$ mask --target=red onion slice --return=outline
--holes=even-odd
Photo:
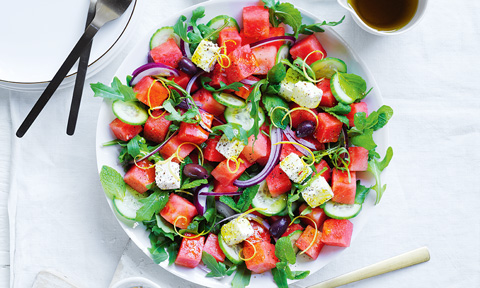
[[[192,86],[199,76],[201,76],[204,72],[205,71],[201,71],[199,72],[190,78],[190,79],[186,87],[186,89],[185,89],[188,94],[190,94]]]
[[[180,40],[180,49],[184,57],[185,55],[187,58],[191,58],[192,55],[191,54],[189,46],[189,43],[185,42],[181,37]],[[191,26],[190,25],[187,29],[187,33],[193,30],[193,27]]]
[[[296,40],[295,37],[291,36],[275,36],[273,37],[272,37],[255,42],[251,44],[250,45],[251,48],[254,48],[258,47],[275,42],[280,41],[286,41],[292,43],[290,44],[294,44]]]
[[[317,150],[317,147],[312,143],[304,139],[297,137],[296,136],[294,131],[288,126],[283,131],[288,139],[290,140],[288,141],[296,142],[312,150]],[[300,148],[303,150],[306,150],[296,145],[295,146],[297,149]],[[305,156],[307,156],[311,155],[307,152],[309,154]],[[299,150],[299,151],[303,153],[303,152]]]
[[[207,196],[201,193],[208,192],[209,188],[209,184],[202,184],[195,189],[194,196],[194,203],[193,203],[197,210],[197,211],[200,215],[204,215],[206,211],[207,203],[206,204],[207,198]]]
[[[301,138],[297,138],[291,134],[295,134],[294,133],[287,125],[287,127],[288,128],[284,130],[284,133],[287,138],[290,142],[291,142],[297,143],[302,144],[297,140]],[[310,154],[307,150],[302,147],[298,145],[293,145],[297,150],[306,156],[310,156]],[[288,131],[292,133],[287,133],[287,130],[288,129],[291,131]],[[313,149],[311,148],[304,145],[306,147],[310,149]],[[311,146],[311,143],[310,144]]]
[[[263,170],[258,174],[250,179],[244,181],[236,180],[232,183],[238,187],[244,188],[259,184],[261,182],[269,175],[277,163],[280,157],[282,145],[281,144],[275,145],[278,142],[282,141],[282,130],[278,128],[274,127],[271,132],[271,150],[269,158]]]
[[[170,137],[164,141],[161,145],[149,153],[145,156],[144,156],[138,160],[132,161],[128,163],[130,164],[135,164],[135,162],[139,162],[150,157],[156,153],[172,138],[178,133],[178,130],[175,130]]]
[[[259,81],[257,80],[244,79],[239,82],[246,85],[253,85],[257,83]]]
[[[237,196],[242,194],[244,192],[242,191],[239,191],[235,192],[200,192],[201,195],[210,196]]]
[[[146,64],[141,66],[134,71],[133,70],[132,76],[133,76],[129,83],[131,87],[132,86],[136,85],[143,77],[148,76],[164,76],[168,77],[170,76],[174,76],[178,77],[180,75],[178,71],[178,70],[175,69],[169,66],[159,63],[148,63]]]

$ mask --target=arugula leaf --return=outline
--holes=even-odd
[[[297,193],[295,194],[289,194],[287,198],[287,207],[288,213],[291,219],[293,219],[295,216],[293,212],[293,203],[300,199],[300,195]],[[292,188],[292,191],[295,191],[294,188]]]
[[[294,32],[294,36],[297,37],[299,32],[299,30],[302,24],[302,16],[299,10],[295,8],[292,4],[287,2],[281,3],[270,0],[263,0],[264,4],[264,7],[269,9],[269,15],[270,21],[273,26],[277,27],[279,23],[283,23],[292,27]]]
[[[154,214],[158,212],[165,207],[166,203],[168,202],[169,196],[168,192],[164,191],[161,191],[157,188],[156,191],[146,198],[138,200],[144,205],[137,210],[135,220],[140,221],[150,220]]]
[[[122,84],[120,80],[115,76],[110,87],[100,82],[96,83],[91,83],[90,86],[94,93],[94,97],[100,97],[112,100],[113,101],[117,100],[126,101],[136,101],[135,93],[131,87]]]
[[[324,21],[320,23],[317,23],[309,25],[302,24],[299,30],[299,34],[310,35],[314,33],[315,32],[322,32],[326,31],[321,27],[324,26],[336,26],[342,23],[345,18],[345,16],[343,16],[339,21],[335,22],[328,22]]]
[[[376,191],[376,200],[375,204],[378,204],[381,199],[382,196],[386,189],[386,184],[382,186],[381,181],[380,173],[387,167],[393,156],[393,150],[390,146],[386,152],[386,154],[383,160],[379,161],[374,158],[368,161],[368,165],[367,170],[368,171],[374,175],[376,181],[375,185],[371,187],[371,189]]]
[[[232,141],[234,139],[241,141],[246,145],[248,144],[248,137],[247,133],[240,124],[234,123],[228,123],[221,125],[213,127],[212,128],[212,132],[218,135],[218,131],[222,131],[228,139],[228,140]]]
[[[291,243],[290,237],[286,236],[288,237],[282,237],[276,242],[275,247],[275,254],[278,258],[280,261],[289,263],[290,264],[295,264],[296,262],[296,254],[293,248],[292,241]]]
[[[216,262],[218,261],[210,254],[204,251],[202,253],[202,260],[206,267],[212,271],[207,274],[206,273],[206,277],[219,277],[230,276],[236,270],[234,269],[227,269],[224,263],[220,262]]]
[[[370,190],[371,189],[360,184],[360,180],[357,180],[356,185],[356,191],[355,200],[355,204],[363,204],[365,199],[368,194]]]
[[[161,233],[156,232],[158,233],[156,234],[161,234],[170,239],[173,241],[174,240],[175,232],[173,225],[166,221],[163,217],[158,214],[155,214],[155,217],[157,225],[156,227],[153,227],[152,230],[156,228],[157,227],[161,230]]]
[[[195,117],[199,114],[194,109],[190,109],[185,112],[185,113],[181,114],[175,109],[172,103],[173,99],[164,100],[163,107],[166,111],[170,113],[170,115],[165,116],[165,119],[172,121],[184,122],[189,123],[197,123],[198,121]]]
[[[260,104],[261,96],[262,96],[260,88],[263,85],[268,83],[267,79],[263,79],[252,85],[252,90],[249,95],[247,99],[247,103],[251,101],[251,106],[250,115],[254,121],[253,120],[253,125],[251,129],[248,131],[248,135],[253,135],[257,137],[258,133],[260,133],[260,127],[259,123],[260,121],[259,112],[258,114],[259,109],[262,109],[259,104]]]
[[[236,272],[231,284],[233,288],[244,288],[250,284],[251,272],[251,271],[247,269],[246,265],[243,261],[243,263],[237,266]]]
[[[198,179],[191,182],[187,182],[183,184],[182,185],[180,189],[184,190],[189,189],[191,189],[199,186],[203,184],[207,184],[208,182],[208,180],[206,179]]]
[[[146,139],[138,135],[135,136],[135,137],[130,140],[127,144],[127,150],[128,154],[134,158],[139,155],[145,153],[145,156],[149,151],[148,146],[146,143]]]
[[[286,74],[286,69],[283,63],[278,63],[272,67],[268,72],[267,77],[268,82],[270,83],[277,84],[279,83],[285,78]]]
[[[122,176],[114,169],[108,166],[104,165],[101,170],[100,175],[100,181],[105,192],[108,197],[112,199],[115,197],[120,199],[124,199],[126,189],[126,185],[124,181]]]
[[[211,82],[212,80],[211,78],[207,77],[201,77],[200,79],[202,87],[207,90],[213,92],[217,92],[229,89],[236,91],[239,91],[239,88],[243,87],[245,85],[239,82],[235,82],[228,85],[227,85],[222,81],[220,81],[220,88],[216,89],[208,84],[207,82]]]
[[[259,187],[259,185],[254,185],[256,186],[251,186],[246,188],[240,196],[237,203],[237,208],[241,211],[239,212],[244,212],[248,210],[249,209],[253,199],[256,195],[258,191]]]
[[[191,43],[187,35],[188,25],[184,22],[188,19],[183,15],[181,15],[173,27],[174,32],[184,41],[188,43]]]
[[[327,112],[332,114],[332,113],[341,115],[345,115],[351,112],[351,106],[346,104],[341,103],[339,102],[336,106],[332,107],[322,107],[323,110]]]
[[[288,111],[289,107],[288,104],[284,100],[277,96],[268,94],[264,94],[262,98],[262,102],[269,116],[271,121],[274,126],[284,129],[289,125],[290,121],[290,116],[287,116],[282,122],[282,120],[287,113],[286,109],[276,109],[276,107],[285,107]]]
[[[168,258],[168,255],[166,251],[164,246],[153,246],[149,248],[148,249],[151,254],[153,260],[155,264],[159,264],[164,261]]]

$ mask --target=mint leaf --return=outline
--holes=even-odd
[[[277,256],[280,261],[289,263],[290,264],[295,264],[296,262],[296,254],[293,248],[292,243],[290,239],[290,237],[282,237],[276,242],[275,247],[275,255]]]
[[[349,98],[353,99],[355,101],[360,100],[364,98],[366,94],[365,93],[367,88],[365,80],[361,77],[355,74],[344,73],[342,72],[337,72],[339,84],[342,90],[347,94]]]
[[[219,201],[223,202],[225,204],[235,211],[239,213],[242,212],[237,208],[237,204],[236,203],[231,197],[223,195],[224,196],[220,196]]]
[[[132,101],[136,100],[135,93],[131,87],[122,84],[119,79],[115,77],[112,82],[110,87],[102,83],[91,83],[90,86],[94,93],[94,97],[100,97],[114,101],[116,100],[127,101]]]
[[[331,114],[345,115],[351,112],[351,107],[350,105],[344,104],[339,102],[336,106],[332,107],[322,107],[323,110]]]
[[[284,100],[277,96],[273,95],[266,94],[262,96],[262,102],[274,126],[284,129],[289,125],[290,121],[290,117],[288,116],[283,120],[284,116],[286,115],[289,108],[288,104]],[[279,109],[275,107],[283,107],[287,109]]]
[[[271,271],[272,274],[275,282],[279,288],[288,288],[287,275],[284,269],[274,268]]]
[[[135,220],[138,221],[143,221],[150,220],[154,214],[158,212],[165,207],[166,203],[168,202],[169,196],[168,192],[164,191],[157,190],[148,197],[143,199],[138,200],[143,204],[141,208],[137,210]]]
[[[153,246],[150,248],[148,248],[149,252],[151,253],[152,259],[156,265],[164,261],[168,258],[168,255],[163,246]]]
[[[258,191],[259,187],[259,185],[254,185],[256,186],[251,186],[246,188],[240,196],[237,203],[237,207],[240,212],[244,212],[248,210],[249,209],[253,199],[256,195]]]
[[[208,180],[206,179],[198,179],[191,182],[183,184],[180,189],[184,190],[189,189],[191,189],[199,186],[203,184],[207,184],[208,182]]]
[[[383,160],[379,161],[374,158],[368,161],[368,166],[367,171],[368,171],[373,174],[374,178],[375,176],[376,183],[375,185],[371,187],[371,189],[376,191],[376,200],[375,204],[378,204],[386,189],[386,184],[382,186],[380,174],[387,167],[393,156],[393,150],[390,146],[386,152],[386,154]]]
[[[357,180],[356,185],[356,191],[355,200],[355,204],[360,204],[360,205],[364,203],[364,201],[370,190],[371,189],[360,184],[360,180]]]
[[[212,271],[207,274],[206,273],[206,277],[222,277],[227,275],[227,271],[226,267],[223,263],[219,262],[210,254],[204,251],[202,253],[202,260],[206,267]]]
[[[372,127],[374,131],[378,130],[385,126],[391,118],[393,115],[393,110],[390,106],[383,105],[376,111],[372,112],[372,114],[377,114],[372,117],[377,117],[377,123]],[[370,118],[371,114],[369,117]]]
[[[126,189],[126,185],[121,174],[114,169],[108,166],[104,165],[101,170],[100,175],[100,181],[104,190],[106,195],[113,200],[113,197],[117,198],[122,199],[124,198]]]
[[[244,262],[238,266],[234,277],[231,283],[232,287],[235,288],[244,288],[249,285],[251,276],[251,271],[247,269],[245,264]]]
[[[213,127],[212,128],[212,132],[216,133],[217,135],[218,131],[222,131],[228,139],[228,140],[233,141],[231,140],[236,139],[243,142],[245,145],[248,144],[248,137],[247,133],[240,124],[234,123],[228,123],[221,125]]]
[[[285,266],[286,277],[291,280],[298,280],[306,278],[309,275],[310,271],[292,271],[288,265],[286,268]]]
[[[283,63],[278,63],[272,67],[268,72],[267,77],[268,82],[270,83],[277,84],[279,83],[285,78],[286,74],[286,69]]]

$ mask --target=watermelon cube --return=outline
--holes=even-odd
[[[186,89],[191,77],[187,74],[180,70],[176,70],[179,72],[179,76],[171,76],[166,79],[170,80],[174,80],[173,81],[184,89]],[[192,94],[199,89],[199,84],[198,86],[197,81],[195,81],[192,85],[190,92],[190,94]],[[168,86],[169,88],[174,90],[178,92],[181,95],[183,95],[181,91],[171,86]]]
[[[145,159],[146,160],[139,161],[128,170],[124,177],[124,181],[135,190],[140,193],[143,193],[147,191],[151,185],[151,184],[155,182],[155,168],[153,167],[151,162]]]
[[[152,116],[149,116],[144,126],[144,138],[153,142],[160,143],[164,141],[166,136],[168,132],[171,121],[165,119],[165,115],[166,116],[170,114],[162,110],[155,110],[151,112]]]
[[[295,43],[293,47],[290,49],[290,53],[293,59],[299,58],[304,59],[308,56],[308,58],[306,61],[307,64],[310,65],[316,61],[327,57],[327,53],[323,47],[314,34],[312,34]],[[319,52],[309,54],[314,51],[321,51],[321,53],[317,53]],[[310,54],[310,56],[307,55]]]
[[[226,159],[219,163],[215,169],[210,173],[214,178],[221,183],[231,183],[235,180],[239,178],[242,173],[249,167],[253,164],[249,163],[242,155],[237,160],[241,162],[238,169],[236,169],[236,165],[234,161],[229,161]]]
[[[202,252],[204,248],[205,237],[200,236],[195,238],[183,238],[175,262],[175,264],[183,266],[189,268],[193,268],[197,266],[200,262],[202,257]],[[190,233],[185,233],[185,236],[190,237],[195,235]]]
[[[247,99],[253,89],[251,85],[243,84],[243,86],[239,88],[239,90],[234,92],[236,95],[244,99]],[[246,78],[248,80],[257,81],[261,80],[260,79],[254,76],[250,76]]]
[[[279,164],[277,164],[270,174],[267,176],[266,181],[269,190],[272,197],[276,197],[280,195],[290,191],[292,186],[292,184],[289,178],[282,169],[281,169]]]
[[[159,63],[167,65],[173,68],[177,68],[179,62],[183,55],[180,49],[172,37],[165,42],[151,50],[150,53],[151,58],[153,59],[155,63]]]
[[[319,172],[323,170],[321,169],[327,168],[327,170],[325,172],[321,173],[322,177],[324,177],[327,182],[330,182],[331,178],[332,171],[331,169],[326,161],[322,159],[319,163],[315,164],[316,171]],[[314,170],[313,175],[317,174],[316,173]]]
[[[194,100],[201,109],[216,116],[222,115],[223,114],[226,107],[215,100],[211,92],[207,90],[202,88],[192,95],[193,100]]]
[[[189,142],[200,145],[201,144],[207,140],[209,135],[209,132],[205,131],[199,124],[182,122],[180,125],[179,131],[177,136],[180,141],[185,142]],[[183,144],[182,149],[184,145]]]
[[[313,114],[304,110],[297,110],[290,113],[291,120],[292,122],[292,126],[293,128],[297,128],[299,124],[305,121],[311,121],[315,123],[316,125],[317,118],[313,115],[317,115],[319,113],[314,109],[310,109],[313,113]],[[301,106],[294,102],[290,102],[292,103],[289,103],[289,109],[293,109],[301,107]]]
[[[244,242],[243,254],[245,259],[250,259],[245,261],[246,265],[248,269],[255,273],[263,273],[272,269],[276,267],[276,263],[279,261],[275,254],[275,245],[271,243],[265,241],[261,241],[253,244],[253,245],[247,242]]]
[[[366,149],[362,147],[349,147],[348,150],[350,157],[349,171],[366,171],[368,167],[368,157],[369,151]]]
[[[222,193],[236,192],[238,191],[238,187],[234,185],[233,184],[232,182],[228,183],[224,183],[220,182],[215,179],[214,180],[214,187],[213,192]]]
[[[331,91],[330,83],[330,79],[326,78],[323,79],[323,80],[318,83],[317,82],[317,87],[321,89],[323,92],[322,98],[320,102],[319,106],[332,107],[336,106],[338,103],[336,99],[333,95]]]
[[[173,225],[182,229],[186,229],[191,222],[194,217],[198,214],[196,207],[190,202],[186,199],[174,193],[170,193],[169,199],[164,208],[160,211],[160,215],[167,221]]]
[[[254,54],[257,61],[258,67],[256,71],[253,73],[256,75],[267,75],[268,71],[272,69],[272,68],[275,64],[277,52],[277,48],[274,46],[270,46],[264,45],[266,46],[262,46],[255,48],[252,49],[253,54]]]
[[[327,218],[327,216],[323,209],[319,207],[314,207],[316,208],[312,208],[312,212],[309,213],[304,215],[310,219],[302,218],[300,219],[303,223],[307,225],[312,225],[310,226],[315,227],[316,224],[316,228],[320,230],[322,225]],[[308,205],[304,203],[299,208],[299,212],[302,213],[308,206]],[[315,225],[313,223],[314,221]]]
[[[164,101],[168,98],[169,92],[160,82],[155,80],[149,76],[144,76],[133,88],[133,90],[136,94],[136,98],[141,102],[150,107],[158,107],[162,105]]]
[[[294,153],[298,155],[299,157],[303,157],[304,155],[293,146],[295,145],[289,144],[282,144],[282,148],[280,156],[280,161],[281,161],[286,158],[286,157],[292,153]],[[284,139],[286,139],[285,136],[283,141],[289,141]]]
[[[235,50],[228,55],[231,62],[229,67],[225,69],[226,77],[228,83],[238,82],[246,78],[251,75],[256,71],[258,66],[257,61],[249,45],[245,45],[235,49]]]
[[[220,47],[224,46],[226,47],[226,51],[222,50],[222,54],[223,53],[227,55],[238,47],[242,46],[242,39],[239,33],[235,27],[226,27],[220,31],[217,43]]]
[[[120,119],[116,118],[109,124],[110,128],[117,139],[124,141],[128,141],[137,135],[142,131],[142,126],[140,125],[132,125],[122,122]]]
[[[353,229],[353,224],[347,219],[339,220],[341,219],[329,219],[324,222],[322,235],[321,240],[324,244],[332,246],[348,247],[350,245]]]
[[[225,255],[219,246],[218,237],[216,234],[210,233],[207,238],[205,242],[203,250],[211,255],[219,262],[224,262],[225,258]]]
[[[250,163],[254,163],[258,158],[264,157],[267,155],[268,145],[268,137],[261,133],[259,133],[256,140],[254,135],[251,135],[248,139],[248,143],[244,148],[241,153]]]
[[[271,238],[269,230],[267,229],[263,226],[255,221],[250,220],[250,223],[254,231],[253,235],[249,236],[246,240],[252,243],[263,242],[270,242]]]
[[[351,111],[345,116],[349,119],[349,123],[350,127],[353,127],[354,125],[354,117],[356,113],[365,112],[367,117],[368,115],[368,108],[366,103],[364,102],[361,102],[357,103],[353,103],[349,106],[351,106]]]
[[[301,251],[305,251],[305,254],[309,256],[315,260],[318,256],[325,244],[321,241],[322,233],[321,233],[310,225],[308,225],[303,232],[300,237],[295,244]],[[314,244],[309,248],[308,248],[313,241]]]
[[[291,224],[281,236],[281,237],[285,237],[290,235],[292,233],[298,230],[302,231],[305,229],[299,224]]]
[[[332,188],[334,195],[332,201],[339,203],[348,204],[354,204],[355,200],[356,190],[356,172],[350,170],[350,182],[349,180],[347,171],[342,171],[337,169],[333,169],[332,178]]]
[[[212,162],[220,162],[224,160],[225,160],[225,156],[224,156],[216,150],[216,147],[219,141],[220,137],[218,135],[213,138],[208,139],[206,142],[206,146],[203,152],[204,156],[205,159]]]
[[[178,148],[185,141],[183,141],[179,139],[179,135],[177,135],[173,137],[161,148],[159,152],[161,156],[165,159],[169,158],[171,156],[176,152]],[[182,159],[183,159],[189,155],[195,148],[195,146],[191,144],[185,144],[181,146],[180,151],[177,155]],[[171,160],[178,163],[179,161],[176,156],[175,158]]]
[[[317,116],[319,123],[317,128],[314,134],[315,138],[321,143],[325,143],[334,142],[338,141],[338,138],[341,132],[343,124],[337,118],[333,116],[328,113],[319,113]]]
[[[267,38],[269,34],[269,25],[270,27],[269,18],[269,10],[261,6],[250,6],[248,7],[244,7],[242,15],[244,31],[246,37],[255,38],[259,39],[262,38]]]
[[[269,29],[269,33],[268,38],[279,36],[284,36],[285,34],[285,28],[283,27],[270,27]],[[264,45],[265,46],[273,46],[277,48],[277,52],[281,45],[282,45],[286,42],[284,41],[277,41],[272,43]]]

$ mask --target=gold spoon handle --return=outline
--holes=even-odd
[[[430,260],[430,255],[427,247],[422,247],[405,253],[382,261],[360,269],[348,273],[328,280],[308,287],[306,288],[330,288],[345,285],[357,281],[386,273],[407,267],[425,262]]]

